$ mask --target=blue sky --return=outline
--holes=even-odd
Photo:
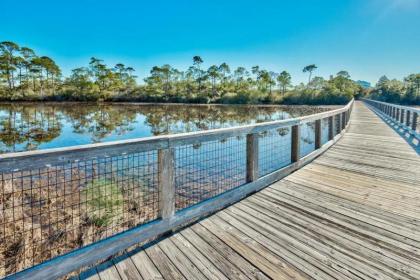
[[[91,56],[102,58],[110,65],[120,61],[134,67],[141,80],[149,71],[152,66],[168,63],[181,69],[190,66],[192,56],[199,55],[203,57],[205,66],[226,62],[234,67],[241,65],[248,67],[256,65],[278,72],[285,69],[291,72],[294,84],[307,79],[301,70],[305,65],[315,63],[319,68],[315,74],[326,77],[343,69],[349,71],[353,78],[376,82],[380,75],[386,74],[389,78],[401,78],[410,73],[420,72],[420,0],[287,0],[234,1],[224,0],[198,0],[100,1],[86,0],[60,1],[42,0],[38,1],[20,0],[16,1],[2,1],[0,23],[0,41],[9,40],[32,48],[41,55],[48,55],[58,62],[66,75],[73,68],[86,65]]]

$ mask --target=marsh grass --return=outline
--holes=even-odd
[[[81,195],[86,202],[87,206],[86,214],[89,221],[93,224],[99,227],[104,227],[112,225],[113,221],[121,218],[123,214],[123,203],[124,201],[123,190],[117,186],[117,184],[105,179],[100,179],[98,180],[94,180],[88,184],[86,188],[81,191]]]
[[[85,173],[85,169],[69,168],[58,168],[45,169],[35,173],[4,174],[0,179],[0,278],[40,263],[47,260],[121,232],[157,218],[157,209],[158,195],[154,181],[141,175],[128,175],[123,179],[115,173],[110,173],[106,176]]]

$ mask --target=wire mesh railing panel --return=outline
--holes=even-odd
[[[291,163],[291,127],[286,127],[284,128],[274,129],[259,134],[259,159],[258,157],[259,175],[260,177],[268,174],[284,167]]]
[[[321,146],[329,141],[329,123],[328,118],[323,118],[321,122]]]
[[[303,157],[315,150],[315,122],[310,122],[303,124],[301,128],[300,147],[300,157]]]
[[[0,233],[0,277],[14,273],[65,253],[111,236],[157,218],[158,212],[159,196],[157,182],[157,151],[152,151],[119,156],[81,161],[37,169],[17,171],[0,174],[1,191],[0,196],[1,208]]]
[[[245,137],[231,137],[226,139],[206,142],[196,145],[190,145],[180,146],[175,148],[175,199],[176,209],[179,210],[196,204],[242,185],[246,183],[246,141]]]

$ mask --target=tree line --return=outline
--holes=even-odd
[[[249,69],[240,66],[233,69],[226,63],[204,67],[204,60],[199,56],[193,57],[191,66],[183,71],[167,64],[152,67],[149,74],[140,85],[136,83],[135,69],[120,63],[110,67],[101,59],[92,57],[87,66],[73,69],[68,77],[63,77],[60,67],[50,57],[37,55],[32,49],[20,46],[12,42],[0,42],[0,99],[8,101],[14,100],[95,101],[126,101],[159,102],[216,103],[238,103],[242,104],[265,103],[304,104],[342,104],[357,96],[370,94],[373,98],[382,99],[392,96],[399,102],[417,103],[419,99],[419,74],[412,74],[403,81],[391,80],[379,81],[375,88],[367,88],[366,83],[353,81],[347,71],[341,71],[327,79],[315,75],[318,66],[310,63],[301,70],[308,75],[308,83],[293,85],[291,74],[285,70],[275,72],[264,69],[259,66],[254,66]]]
[[[376,85],[376,87],[369,92],[369,97],[378,100],[386,102],[402,104],[413,105],[420,105],[420,74],[410,74],[401,81],[396,79],[390,79],[384,75],[379,80]]]

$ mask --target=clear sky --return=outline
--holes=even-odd
[[[348,70],[353,78],[376,82],[380,75],[386,74],[389,78],[401,78],[410,73],[420,72],[420,0],[253,0],[171,0],[112,1],[74,0],[70,1],[44,0],[19,0],[15,1],[2,1],[0,8],[0,41],[15,41],[18,45],[32,47],[39,55],[48,55],[57,61],[67,76],[72,68],[87,65],[90,56],[102,58],[109,64],[120,62],[135,68],[140,79],[146,75],[152,66],[168,63],[175,67],[184,68],[190,66],[192,56],[199,55],[205,60],[204,66],[226,62],[234,67],[241,65],[250,67],[257,64],[272,71],[279,72],[285,69],[291,72],[294,84],[306,80],[306,76],[301,70],[305,65],[315,63],[319,68],[315,74],[326,77],[341,70]]]

